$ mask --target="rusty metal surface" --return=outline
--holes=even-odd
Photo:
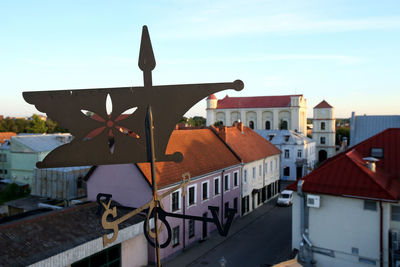
[[[145,119],[147,107],[151,106],[154,118],[154,136],[156,161],[182,161],[182,156],[179,151],[169,155],[165,154],[169,138],[178,120],[197,102],[211,94],[226,89],[243,90],[243,82],[239,80],[226,83],[214,83],[152,86],[151,73],[155,66],[155,61],[149,36],[146,28],[144,25],[139,60],[139,66],[143,72],[144,78],[144,87],[126,87],[68,90],[29,92],[24,92],[23,97],[29,103],[35,105],[37,109],[69,130],[75,137],[70,143],[60,146],[47,155],[43,161],[36,164],[38,168],[129,163],[148,162],[146,151]],[[107,113],[106,100],[108,96],[112,99],[112,112]],[[125,111],[136,108],[133,113],[122,115]],[[112,138],[115,146],[110,150],[109,142]],[[94,116],[87,116],[87,110]]]

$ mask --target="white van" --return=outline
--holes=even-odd
[[[291,190],[285,190],[281,192],[277,200],[277,205],[282,206],[288,206],[292,205],[293,201],[293,191]]]

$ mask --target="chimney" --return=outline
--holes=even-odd
[[[239,130],[243,133],[244,133],[244,127],[242,122],[237,122],[233,125]]]
[[[227,126],[224,126],[220,128],[219,133],[220,137],[226,142],[227,138]]]
[[[366,161],[366,167],[370,170],[375,173],[376,171],[376,162],[379,161],[379,160],[373,157],[366,157],[362,159],[365,161]]]

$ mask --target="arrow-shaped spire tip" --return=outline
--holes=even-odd
[[[143,71],[150,71],[154,69],[156,65],[155,59],[153,51],[149,34],[148,29],[146,25],[144,25],[142,29],[142,34],[141,41],[139,58],[138,63],[139,68]]]

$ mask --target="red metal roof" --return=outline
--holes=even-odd
[[[318,168],[308,175],[303,178],[304,182],[303,187],[303,192],[326,194],[340,196],[381,199],[382,200],[400,200],[400,128],[392,128],[384,131],[372,137],[357,145],[350,150],[339,154],[329,159]],[[382,148],[384,155],[376,164],[376,172],[372,172],[367,166],[363,158],[371,156],[371,148]],[[288,189],[297,190],[297,182],[288,186]]]
[[[12,136],[16,136],[17,134],[14,132],[0,132],[0,144],[2,144],[6,141],[5,140],[11,139]]]
[[[224,98],[218,101],[217,105],[217,109],[223,109],[246,108],[262,108],[285,107],[289,107],[291,103],[291,97],[301,96],[303,95],[283,95],[279,96],[267,96],[245,97],[231,97],[227,96]]]
[[[242,160],[245,164],[246,163],[261,159],[277,154],[281,154],[281,151],[271,143],[248,127],[243,127],[241,122],[235,125],[237,126],[228,127],[224,127],[216,128],[216,130],[219,135],[233,150]]]
[[[313,108],[315,109],[316,108],[333,108],[329,103],[324,100],[322,101],[317,105]]]
[[[207,128],[203,129],[174,130],[170,138],[167,148],[167,153],[173,153],[177,151],[181,152],[185,158],[181,163],[169,162],[156,162],[156,170],[158,185],[159,187],[163,187],[182,181],[182,174],[189,171],[192,177],[199,176],[236,165],[240,163],[239,159],[233,154],[220,138],[215,135],[211,129]],[[151,181],[150,163],[138,163],[139,167],[148,180]]]

